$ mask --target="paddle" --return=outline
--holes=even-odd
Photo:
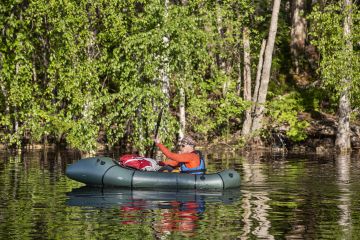
[[[160,125],[163,112],[163,108],[162,107],[159,113],[155,129],[154,138],[155,139],[157,138],[158,134],[159,127]],[[150,151],[150,158],[154,158],[155,148],[156,145],[155,142],[154,142],[152,147]]]

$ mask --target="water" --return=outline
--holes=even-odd
[[[360,235],[360,165],[359,156],[314,156],[277,155],[266,153],[225,153],[207,154],[208,169],[212,172],[232,167],[241,173],[242,183],[241,188],[226,192],[168,191],[131,191],[127,189],[107,189],[89,188],[64,176],[66,165],[80,158],[76,152],[56,152],[50,151],[33,151],[21,154],[0,153],[0,239],[7,239],[357,239]]]

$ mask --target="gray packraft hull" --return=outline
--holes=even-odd
[[[240,186],[240,176],[235,170],[225,170],[218,173],[197,175],[193,174],[179,173],[155,172],[134,170],[122,167],[115,161],[113,159],[106,157],[94,157],[90,158],[82,159],[68,166],[66,170],[66,175],[70,178],[90,186],[115,187],[123,187],[137,189],[171,189],[173,190],[180,189],[217,190],[235,188]]]

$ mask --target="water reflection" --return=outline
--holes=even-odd
[[[148,209],[168,208],[169,206],[160,204],[174,201],[183,203],[192,202],[214,202],[231,203],[237,200],[240,196],[240,190],[230,190],[218,192],[210,192],[212,191],[205,192],[193,190],[172,191],[168,190],[138,190],[126,188],[100,188],[84,186],[83,187],[72,189],[72,191],[67,193],[68,198],[66,203],[70,206],[82,206],[101,207],[99,208],[128,204],[132,204],[132,206],[136,206]],[[146,201],[146,205],[145,203],[141,201]]]
[[[345,237],[351,235],[351,208],[350,210],[351,202],[351,198],[350,183],[349,185],[350,179],[350,168],[351,164],[350,155],[339,155],[336,157],[337,173],[337,180],[339,188],[340,193],[339,194],[339,203],[338,207],[340,210],[340,217],[338,222],[342,229]]]
[[[269,193],[266,189],[267,178],[262,171],[262,166],[260,163],[261,157],[262,159],[262,154],[258,154],[254,153],[251,154],[247,153],[243,161],[243,181],[248,185],[255,185],[261,189],[253,191],[243,190],[242,205],[244,212],[242,220],[244,224],[243,230],[243,234],[241,235],[241,239],[248,239],[250,234],[254,235],[259,239],[274,239],[274,238],[269,231],[271,227],[271,223],[268,219],[268,211],[271,207],[267,204],[270,200]],[[257,223],[255,229],[253,226],[253,221]]]
[[[236,201],[240,198],[240,190],[230,190],[219,192],[204,192],[193,190],[172,191],[136,190],[117,188],[97,188],[84,186],[73,190],[67,193],[68,198],[66,202],[67,206],[72,206],[98,208],[113,208],[115,207],[119,209],[119,219],[122,225],[137,225],[142,223],[141,215],[154,215],[147,212],[150,210],[157,215],[152,221],[152,227],[159,235],[167,235],[176,232],[181,232],[182,235],[188,236],[192,236],[195,232],[199,221],[206,208],[206,203],[213,203],[230,204]]]
[[[241,188],[232,193],[224,192],[207,193],[195,192],[132,191],[128,189],[90,189],[65,177],[64,172],[66,165],[80,158],[77,153],[68,151],[58,152],[50,151],[34,151],[18,154],[2,153],[0,163],[0,239],[188,239],[356,239],[360,234],[360,155],[345,156],[323,155],[296,155],[276,156],[266,153],[253,153],[245,155],[241,153],[208,155],[208,168],[213,172],[227,168],[233,168],[241,173],[242,183]]]

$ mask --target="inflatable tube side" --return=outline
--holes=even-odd
[[[67,167],[66,174],[69,178],[86,184],[91,186],[101,186],[99,185],[134,188],[170,189],[172,190],[183,189],[194,190],[192,189],[207,190],[218,190],[236,188],[240,186],[240,176],[235,170],[226,170],[218,173],[201,175],[180,173],[172,173],[148,172],[128,169],[120,166],[110,158],[106,157],[93,157],[91,158],[81,159]]]
[[[209,189],[219,189],[217,190],[224,189],[223,179],[222,181],[221,177],[217,174],[209,174],[207,175],[196,175],[196,189],[202,190]]]
[[[235,188],[240,186],[240,177],[239,173],[233,170],[224,170],[224,171],[217,173],[220,175],[224,182],[224,189]]]
[[[103,177],[107,170],[115,165],[112,159],[107,157],[95,157],[89,158],[81,159],[74,163],[68,166],[65,174],[70,178],[77,181],[90,185],[102,185],[102,181]]]
[[[135,171],[132,181],[133,179],[132,184],[133,188],[145,188],[164,189],[176,189],[177,185],[177,174],[172,173],[152,172]]]
[[[188,174],[184,173],[182,174],[176,174],[177,176],[177,189],[187,189],[191,190],[192,189],[196,189],[195,180],[195,174]]]
[[[106,186],[126,187],[131,187],[133,175],[135,171],[135,170],[126,169],[119,166],[114,166],[105,173],[103,180],[103,184]]]

